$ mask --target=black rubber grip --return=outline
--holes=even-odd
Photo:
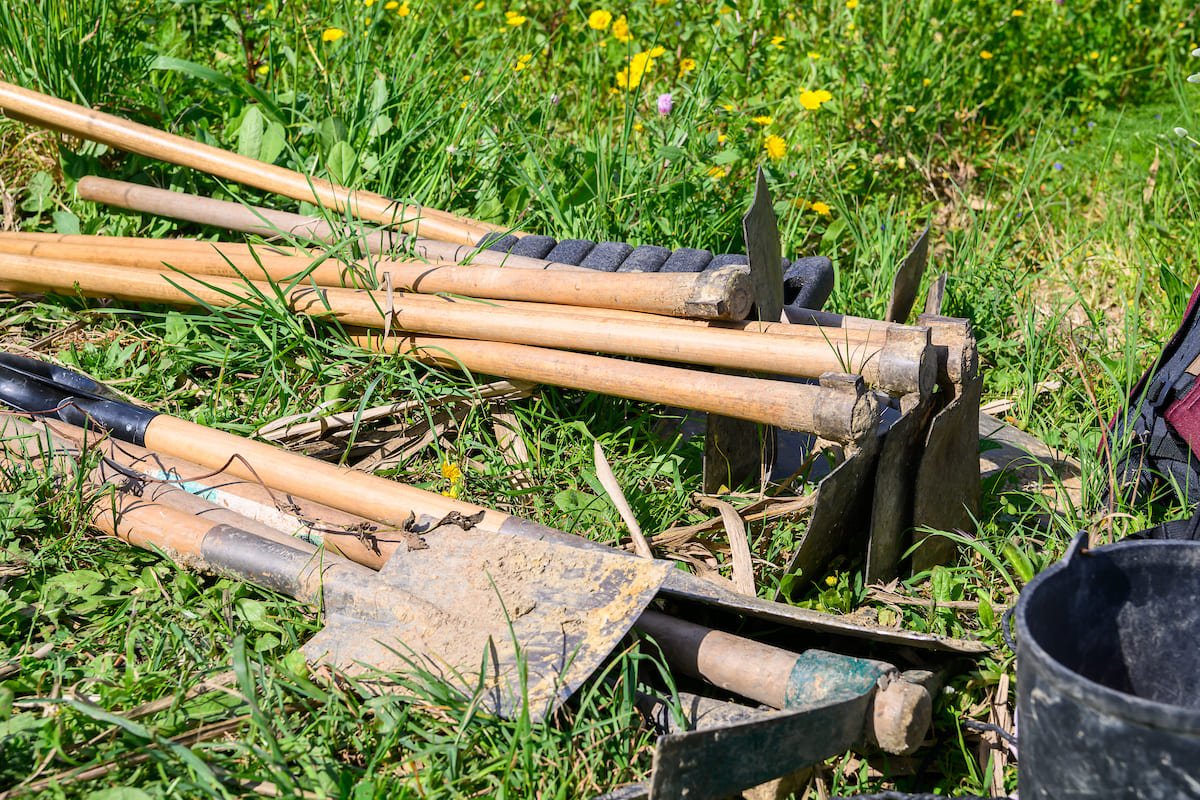
[[[529,235],[520,238],[508,252],[513,255],[540,259],[544,259],[557,243],[554,237],[538,235]]]
[[[790,307],[817,310],[822,308],[830,296],[834,287],[835,277],[831,260],[823,255],[798,259],[784,270],[784,305]]]
[[[0,401],[17,410],[36,415],[49,416],[80,427],[101,428],[125,441],[142,446],[146,428],[157,412],[112,399],[89,389],[96,388],[108,394],[109,390],[86,377],[52,364],[7,353],[0,353]]]
[[[663,247],[652,245],[640,245],[631,252],[617,269],[618,272],[657,272],[670,255],[672,251]]]
[[[710,250],[692,248],[680,248],[673,251],[658,271],[665,273],[697,273],[705,270],[714,257]]]
[[[579,266],[600,271],[615,272],[633,249],[630,245],[622,242],[599,242]]]
[[[590,240],[581,239],[560,240],[557,244],[546,256],[546,260],[557,263],[579,266],[592,250],[596,247],[596,243]]]

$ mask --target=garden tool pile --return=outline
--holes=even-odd
[[[838,555],[866,552],[869,581],[924,569],[954,555],[945,538],[906,539],[913,528],[964,528],[979,505],[977,358],[969,322],[941,317],[936,285],[916,326],[906,325],[925,264],[924,236],[898,272],[886,322],[820,312],[833,283],[827,258],[783,262],[770,197],[761,172],[745,226],[746,256],[714,256],[706,251],[531,236],[339,186],[0,82],[0,106],[10,117],[317,205],[354,226],[91,177],[78,184],[83,198],[275,238],[270,244],[15,233],[0,235],[0,289],[218,308],[281,304],[292,313],[338,324],[362,348],[485,374],[706,412],[705,490],[764,479],[789,431],[834,454],[835,465],[810,494],[808,527],[785,568],[811,581]],[[682,620],[708,612],[849,639],[954,653],[980,652],[974,643],[858,623],[769,601],[535,523],[130,406],[85,377],[43,362],[6,355],[0,363],[0,400],[41,421],[5,418],[5,446],[12,459],[33,459],[51,471],[78,469],[82,452],[99,447],[104,459],[85,479],[116,499],[95,504],[97,528],[196,568],[232,575],[322,606],[327,626],[304,647],[309,658],[380,675],[415,668],[437,675],[496,714],[547,714],[581,685],[633,626],[654,638],[678,671],[777,711],[739,704],[717,724],[664,733],[656,756],[652,795],[729,794],[869,740],[893,753],[909,751],[928,725],[928,694],[886,662],[809,650],[796,654]],[[765,736],[791,755],[714,769],[716,751]],[[218,470],[208,485],[195,478]]]

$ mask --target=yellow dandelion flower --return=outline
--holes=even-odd
[[[628,71],[625,69],[621,69],[616,76],[616,82],[618,86],[623,89],[629,88],[628,85]]]
[[[633,126],[633,130],[640,132],[644,130],[644,125],[640,123],[635,123]]]
[[[717,140],[718,144],[722,144],[727,140],[727,135],[722,133],[718,133]]]
[[[836,576],[831,575],[826,577],[825,582],[827,586],[832,587],[837,584],[837,580]]]
[[[781,137],[777,135],[769,135],[764,143],[764,148],[769,158],[773,161],[777,161],[783,157],[786,153],[787,147],[785,140]]]
[[[687,73],[694,70],[696,67],[696,63],[694,59],[688,58],[683,58],[679,63],[679,76],[681,77]]]
[[[810,209],[822,216],[830,216],[831,212],[830,207],[824,203],[819,201],[810,204]]]
[[[807,54],[808,59],[817,60],[821,58],[821,56],[818,52],[809,51]]]
[[[470,73],[466,73],[468,74],[463,74],[461,79],[464,83],[470,81],[472,76]]]
[[[391,0],[384,5],[385,10],[394,10],[398,8],[400,4],[397,0]]]
[[[810,110],[814,110],[819,108],[822,102],[817,92],[813,92],[808,90],[803,90],[800,94],[798,98],[803,107]]]
[[[625,14],[622,14],[613,22],[612,27],[613,36],[620,42],[625,43],[630,41],[632,38]]]
[[[485,4],[484,0],[480,0],[473,6],[474,10],[480,10],[484,8]]]
[[[707,176],[715,180],[719,180],[725,177],[725,170],[721,167],[715,166],[707,170]]]
[[[405,17],[411,14],[411,9],[407,1],[402,2],[397,10],[397,15],[401,17]]]
[[[588,17],[587,23],[590,28],[601,31],[606,30],[612,20],[612,14],[605,10],[595,10]]]
[[[775,36],[771,38],[770,43],[773,46],[777,49],[783,49],[782,42],[786,41],[786,37],[782,36]]]
[[[993,57],[993,53],[987,50],[984,50],[979,53],[982,60],[989,60]]]
[[[454,485],[448,490],[441,492],[441,495],[453,499],[457,499],[459,496],[459,489],[458,485]]]
[[[832,94],[826,90],[818,90],[814,93],[818,102],[823,103],[831,101],[833,98]]]
[[[762,126],[767,126],[773,123],[773,117],[769,116],[757,116],[752,118],[752,121]]]
[[[443,477],[453,482],[461,481],[463,474],[460,467],[456,463],[445,461],[440,466],[441,473]]]
[[[661,56],[666,53],[666,49],[661,46],[654,46],[649,53],[649,58],[657,58]]]
[[[376,1],[377,0],[375,0],[363,0],[363,5],[367,7],[373,6]]]
[[[1025,12],[1019,9],[1015,9],[1010,13],[1014,17],[1019,17],[1024,16]]]
[[[721,107],[724,110],[729,113],[735,112],[735,106],[732,104],[722,104]]]
[[[733,12],[733,9],[727,5],[723,5],[718,11],[718,15],[726,15]]]
[[[1093,50],[1090,54],[1090,59],[1095,60],[1099,59],[1100,55],[1098,51]]]
[[[847,8],[852,10],[858,7],[858,0],[847,0],[846,5]]]
[[[523,24],[527,21],[527,17],[514,13],[506,12],[506,24],[514,28]]]
[[[911,105],[907,105],[905,108],[906,112],[911,113],[915,112],[916,108],[915,107]]]
[[[258,67],[256,71],[260,75],[264,75],[264,76],[268,74],[270,70],[268,65],[263,64]]]
[[[928,78],[924,78],[922,82],[922,86],[929,86],[932,80]]]
[[[336,41],[344,36],[345,32],[338,28],[328,28],[323,31],[322,36],[322,41],[327,42],[332,42]]]

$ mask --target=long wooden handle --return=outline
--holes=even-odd
[[[352,237],[369,252],[383,254],[409,249],[420,258],[472,264],[566,271],[591,271],[583,267],[488,250],[477,250],[475,242],[462,244],[421,236],[399,236],[388,230],[359,230],[350,226],[334,227],[321,219],[205,197],[92,176],[85,176],[78,183],[77,192],[81,199],[226,229],[272,237],[282,232],[321,241],[332,241]]]
[[[0,253],[35,256],[159,270],[165,265],[188,274],[287,281],[304,272],[315,284],[331,287],[377,285],[388,274],[395,289],[428,294],[452,294],[489,299],[516,300],[576,306],[632,310],[652,314],[735,320],[745,318],[753,304],[748,273],[734,266],[694,274],[664,273],[546,272],[495,267],[469,267],[396,260],[360,261],[352,265],[311,255],[302,257],[271,253],[267,247],[251,253],[244,247],[213,244],[210,250],[158,246],[154,240],[118,248],[85,244],[47,242],[0,235]]]
[[[935,378],[935,364],[929,345],[912,342],[915,368],[902,376],[906,384],[898,386],[880,361],[857,362],[858,353],[832,342],[807,342],[786,336],[647,323],[614,325],[599,321],[499,307],[483,301],[348,289],[325,289],[306,285],[286,292],[286,303],[293,312],[371,328],[391,327],[401,331],[604,353],[813,378],[829,373],[860,373],[869,383],[900,394],[931,391]],[[12,291],[58,291],[144,302],[162,302],[191,305],[201,302],[222,308],[259,297],[273,297],[278,286],[211,276],[202,281],[174,273],[3,254],[0,258],[0,285]]]
[[[336,213],[349,213],[358,218],[392,224],[401,223],[402,229],[473,246],[487,233],[506,232],[502,228],[460,218],[442,211],[399,203],[376,193],[351,190],[324,180],[272,165],[96,111],[0,81],[0,105],[9,117],[107,145],[122,150],[169,162],[301,201],[313,202]]]
[[[358,346],[410,356],[452,368],[582,390],[613,396],[710,412],[822,436],[835,441],[856,441],[874,430],[879,418],[878,404],[870,393],[855,391],[831,391],[829,380],[822,386],[775,381],[606,358],[598,356],[514,344],[423,336],[396,336],[385,339],[371,332],[352,336]]]

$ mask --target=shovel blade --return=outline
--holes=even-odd
[[[670,564],[445,525],[421,536],[426,548],[396,552],[375,577],[349,585],[324,587],[327,626],[304,647],[307,655],[369,679],[395,672],[416,672],[446,684],[492,713],[512,718],[527,713],[535,722],[554,710],[596,670],[628,632],[663,584]]]

